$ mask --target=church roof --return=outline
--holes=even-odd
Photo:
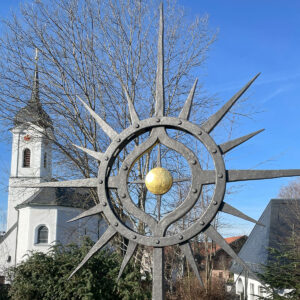
[[[95,205],[92,198],[89,190],[84,188],[64,188],[58,187],[60,188],[42,188],[36,193],[28,199],[23,202],[16,207],[18,209],[25,207],[32,206],[59,206],[77,208],[87,209]]]
[[[255,225],[248,238],[238,254],[241,259],[244,260],[249,267],[254,272],[261,272],[261,267],[267,263],[271,257],[268,251],[268,248],[280,249],[285,241],[291,236],[292,232],[300,233],[300,222],[299,218],[300,208],[300,199],[272,199],[258,221],[266,226]],[[240,274],[244,269],[238,264],[234,262],[230,270],[232,273]]]
[[[14,120],[14,125],[18,126],[19,125],[29,122],[36,125],[43,127],[43,128],[52,127],[52,121],[48,114],[43,110],[40,100],[39,93],[39,86],[38,69],[38,65],[36,61],[33,83],[32,92],[31,97],[26,106],[20,109],[16,114]]]

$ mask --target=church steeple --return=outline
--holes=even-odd
[[[31,97],[26,106],[17,112],[14,119],[14,124],[17,126],[26,123],[31,123],[39,126],[43,128],[52,127],[52,121],[47,113],[43,109],[40,101],[39,88],[39,83],[38,60],[38,51],[36,48],[35,63],[35,68],[33,80],[32,87]]]

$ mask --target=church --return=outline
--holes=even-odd
[[[5,275],[5,270],[16,265],[25,259],[31,251],[38,251],[47,252],[51,246],[59,243],[63,244],[78,243],[85,234],[96,240],[105,230],[104,222],[99,215],[69,223],[67,221],[78,215],[93,204],[88,190],[81,188],[32,188],[23,186],[52,180],[52,156],[53,126],[52,120],[44,110],[40,102],[39,91],[38,65],[36,56],[35,69],[33,79],[31,97],[26,106],[19,110],[14,117],[14,125],[11,130],[12,136],[12,149],[8,196],[6,232],[0,238],[0,284],[6,282]]]

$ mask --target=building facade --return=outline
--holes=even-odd
[[[36,61],[31,98],[25,107],[18,111],[14,119],[14,126],[11,130],[12,136],[12,150],[7,209],[7,223],[6,232],[0,236],[0,281],[4,282],[5,270],[10,267],[15,266],[26,258],[31,251],[38,251],[47,252],[51,246],[59,243],[66,244],[74,242],[78,243],[83,235],[88,235],[93,239],[98,239],[105,229],[105,224],[99,215],[70,223],[66,223],[85,209],[93,205],[89,191],[81,188],[31,188],[30,184],[48,181],[52,179],[52,157],[53,125],[51,119],[42,107],[39,96],[39,89],[38,66]]]

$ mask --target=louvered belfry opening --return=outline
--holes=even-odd
[[[23,167],[29,168],[30,167],[30,163],[31,153],[30,149],[26,148],[23,153]]]

